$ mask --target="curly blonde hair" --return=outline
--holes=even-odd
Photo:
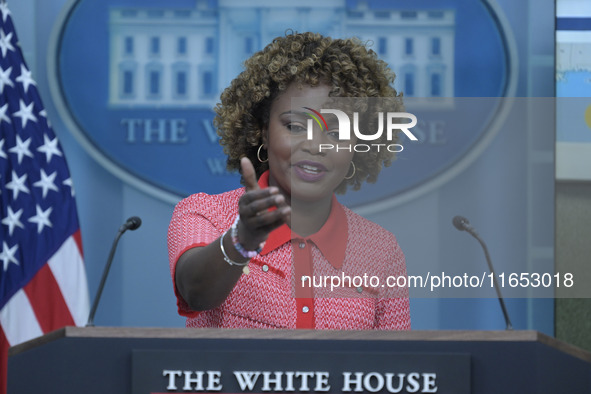
[[[261,163],[257,158],[257,151],[263,140],[263,130],[268,126],[271,103],[293,83],[314,86],[325,84],[332,86],[330,97],[392,97],[394,107],[392,111],[403,112],[402,96],[392,86],[395,76],[386,63],[378,58],[376,52],[367,48],[358,38],[334,39],[310,32],[302,33],[289,33],[282,37],[277,37],[266,48],[256,53],[245,62],[245,70],[233,80],[221,95],[220,103],[216,105],[214,123],[225,153],[228,157],[227,166],[229,170],[240,170],[240,157],[247,156],[253,164],[258,178],[268,167],[267,163]],[[353,159],[356,170],[352,178],[343,180],[335,192],[344,194],[349,184],[355,190],[359,189],[363,181],[374,183],[383,166],[389,166],[394,158],[394,154],[385,149],[372,148],[370,152],[355,155]],[[372,143],[389,145],[397,142],[397,137],[392,141],[387,140],[384,132],[381,139]]]

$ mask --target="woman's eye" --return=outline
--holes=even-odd
[[[293,133],[298,133],[305,132],[306,130],[306,129],[302,124],[298,123],[289,123],[287,124],[286,125],[287,129],[291,131]]]
[[[338,130],[329,130],[328,132],[327,130],[327,135],[332,139],[339,141],[340,139],[340,134]]]

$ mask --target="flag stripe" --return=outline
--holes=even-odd
[[[49,261],[49,265],[68,307],[74,322],[78,326],[85,325],[87,321],[89,308],[89,303],[87,283],[85,269],[83,259],[80,253],[79,245],[76,239],[80,239],[78,231],[65,242]]]
[[[0,326],[0,382],[7,382],[7,374],[8,354],[8,350],[10,346],[7,340],[1,325]],[[6,383],[0,383],[0,392],[6,388],[1,385]]]
[[[35,314],[28,298],[23,289],[21,289],[11,298],[0,312],[0,324],[2,327],[9,344],[12,346],[42,335],[44,334],[36,318]]]
[[[83,259],[83,247],[82,245],[81,232],[79,228],[72,236],[78,248],[79,253],[82,259]]]
[[[24,288],[40,326],[45,333],[52,331],[64,325],[73,325],[74,322],[58,285],[47,263],[39,271],[31,281]]]

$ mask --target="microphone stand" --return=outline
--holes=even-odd
[[[94,318],[98,305],[102,292],[104,288],[107,277],[111,266],[118,242],[124,232],[128,230],[134,230],[141,226],[141,219],[136,216],[129,218],[119,229],[117,234],[112,245],[102,277],[89,315],[86,327],[94,327]]]
[[[104,286],[111,266],[116,249],[119,240],[125,230],[125,228],[122,232],[120,228],[117,234],[112,245],[107,261],[107,263],[103,271],[102,277],[89,315],[88,321],[86,325],[88,327],[93,327],[94,323],[93,321]]]
[[[493,276],[493,282],[500,305],[506,324],[506,330],[512,330],[513,328],[505,305],[504,300],[501,294],[496,275],[490,257],[487,246],[484,242],[478,235],[475,231],[468,231],[474,238],[478,240],[484,252],[486,259],[488,267]]]
[[[484,252],[489,270],[492,275],[493,283],[504,317],[506,325],[506,330],[512,330],[513,328],[503,299],[497,279],[487,247],[485,243],[479,236],[467,219],[461,216],[455,216],[453,219],[453,224],[458,230],[467,232],[475,238],[480,244]]]

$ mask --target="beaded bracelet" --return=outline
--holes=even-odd
[[[240,215],[237,216],[231,228],[231,236],[233,245],[238,252],[244,257],[250,259],[258,255],[262,250],[264,243],[263,241],[256,250],[248,250],[239,242],[238,237],[238,223],[240,219]]]
[[[239,266],[243,267],[243,273],[247,275],[248,275],[249,271],[248,264],[250,260],[249,260],[244,263],[239,263],[234,261],[228,256],[226,252],[223,244],[223,240],[226,235],[228,231],[225,231],[220,238],[220,248],[222,252],[224,261],[225,261],[230,265],[235,266]]]

